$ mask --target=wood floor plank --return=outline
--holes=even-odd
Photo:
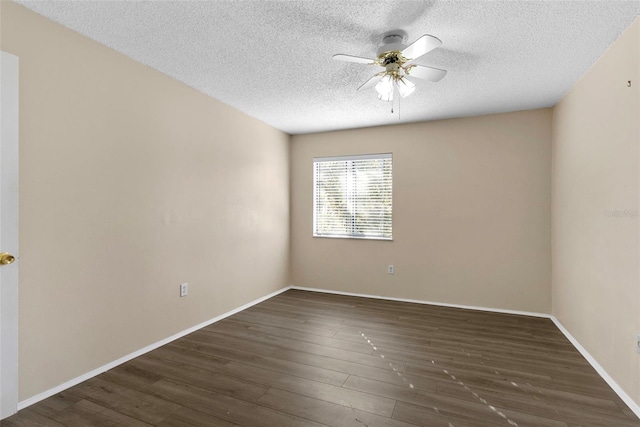
[[[224,326],[243,328],[250,330],[258,331],[278,336],[282,336],[302,340],[307,337],[313,340],[319,338],[331,338],[335,334],[337,329],[321,328],[303,324],[301,325],[292,325],[292,327],[282,325],[280,326],[273,326],[264,324],[259,317],[252,319],[248,317],[244,321],[234,317],[229,317],[220,322]]]
[[[565,401],[561,404],[554,400],[549,399],[543,394],[536,393],[537,390],[518,394],[502,392],[471,386],[467,393],[462,392],[460,384],[448,383],[438,383],[437,394],[473,401],[477,400],[471,392],[475,393],[494,405],[501,407],[508,407],[517,412],[541,416],[545,418],[552,419],[570,424],[575,423],[584,423],[590,426],[598,426],[605,427],[614,426],[618,427],[633,426],[638,424],[626,418],[618,409],[608,405],[594,406],[582,404],[578,405],[572,405]]]
[[[179,403],[184,406],[242,426],[269,427],[276,426],[299,427],[320,427],[322,424],[273,410],[259,405],[216,393],[183,383],[167,379],[163,379],[155,384],[149,389],[152,394],[166,400]]]
[[[81,400],[81,399],[69,393],[65,392],[61,392],[43,401],[40,405],[34,406],[34,409],[41,408],[49,408],[55,411],[59,411],[64,409],[76,403]]]
[[[389,363],[393,363],[396,368],[404,369],[405,362],[382,358],[371,354],[375,351],[369,344],[365,344],[369,352],[346,350],[298,341],[293,339],[287,339],[278,337],[260,336],[254,334],[247,338],[252,344],[251,350],[257,351],[261,354],[266,354],[282,359],[281,352],[289,350],[296,352],[309,353],[308,361],[319,359],[329,362],[330,359],[336,359],[344,362],[348,362],[390,370]],[[233,338],[226,334],[220,334],[208,331],[209,336],[203,335],[194,335],[192,336],[205,342],[212,342],[228,346],[232,346],[243,338]],[[321,365],[310,363],[315,366],[326,367],[327,369],[338,370],[333,368],[328,365]],[[268,342],[272,343],[267,347]],[[277,346],[274,350],[273,345]]]
[[[371,332],[370,330],[366,330],[357,334],[340,332],[336,334],[335,338],[358,344],[365,343],[370,349],[373,346],[383,348],[396,348],[401,349],[404,351],[410,351],[419,353],[431,348],[430,343],[431,339],[413,340],[401,339],[397,338],[395,339],[381,338],[376,336],[375,332]],[[368,337],[365,340],[364,336]]]
[[[261,382],[266,383],[272,387],[276,387],[303,395],[348,406],[368,412],[390,417],[395,402],[364,392],[360,392],[333,385],[266,370],[260,370],[244,365],[233,371],[228,371],[231,375],[224,375],[170,362],[163,362],[149,358],[142,357],[135,361],[139,368],[153,370],[160,373],[165,377],[188,383],[207,390],[233,397],[249,402],[256,402],[267,391],[267,387],[257,384]],[[251,382],[237,380],[233,375],[238,376],[242,374],[245,378],[250,378]]]
[[[25,409],[1,422],[2,427],[156,426],[167,427],[239,426],[244,427],[278,426],[395,427],[640,427],[640,421],[549,319],[438,306],[290,290],[172,342]]]
[[[267,387],[259,385],[254,382],[244,381],[232,376],[225,375],[220,372],[216,372],[171,361],[152,358],[143,356],[128,363],[140,371],[153,372],[161,377],[183,382],[211,391],[226,395],[247,401],[256,401],[267,391]]]
[[[416,390],[406,386],[404,387],[381,383],[367,379],[351,376],[343,386],[359,390],[369,390],[382,396],[430,408],[437,407],[441,413],[456,413],[473,414],[474,419],[481,419],[489,422],[508,421],[508,417],[501,415],[507,412],[506,410],[499,411],[492,409],[499,406],[497,402],[489,398],[493,396],[484,396],[488,393],[475,397],[470,389],[463,384],[457,385],[457,395],[452,399],[441,399],[444,395]],[[532,425],[547,426],[565,426],[564,422],[534,415],[529,413],[510,410],[511,416],[518,425],[528,422]],[[462,401],[466,401],[468,405],[459,406]],[[458,399],[459,395],[466,398]]]
[[[497,407],[492,410],[490,406],[473,403],[464,404],[456,399],[448,400],[437,397],[429,401],[429,406],[412,404],[404,401],[399,401],[393,416],[396,419],[411,423],[417,423],[424,426],[441,425],[460,427],[468,426],[481,427],[511,426],[524,427],[569,427],[566,423],[508,411]],[[506,414],[507,419],[498,414]]]
[[[344,406],[344,405],[372,413],[390,416],[394,403],[386,399],[382,399],[368,393],[355,393],[351,390],[329,384],[313,381],[295,376],[233,362],[224,367],[224,373],[233,376],[250,378],[253,382],[295,394]]]
[[[163,346],[148,353],[144,356],[158,357],[158,358],[170,360],[189,365],[200,367],[206,369],[215,370],[229,363],[229,359],[224,359],[200,352],[181,346],[182,340],[177,340],[170,344]]]
[[[113,410],[86,400],[82,400],[77,403],[60,411],[50,418],[66,426],[84,427],[88,426],[105,427],[148,427],[152,425],[141,421]]]
[[[261,404],[276,410],[319,422],[328,426],[343,427],[359,427],[368,426],[372,427],[376,426],[381,427],[413,427],[416,425],[406,423],[386,417],[359,410],[347,404],[338,404],[285,391],[273,388],[269,390],[260,400]]]
[[[100,377],[95,377],[68,390],[70,393],[87,400],[100,405],[106,408],[110,408],[120,413],[150,424],[154,424],[159,422],[174,412],[180,409],[180,406],[170,401],[160,399],[148,394],[144,393],[119,385],[110,382]]]
[[[328,323],[310,319],[303,320],[304,318],[278,315],[278,313],[271,313],[262,310],[260,311],[255,310],[250,312],[241,312],[234,315],[234,318],[241,321],[245,321],[254,322],[258,321],[262,324],[267,325],[283,327],[290,329],[305,329],[309,327],[313,328],[316,330],[330,330],[337,331],[341,323],[342,322],[336,322]]]
[[[101,376],[101,378],[113,383],[119,384],[123,386],[137,390],[142,391],[152,384],[162,379],[164,377],[156,372],[150,370],[140,369],[138,366],[137,359],[133,360],[108,371]]]
[[[226,324],[236,328],[227,330],[228,329],[218,327],[212,328],[203,327],[203,331],[212,333],[223,334],[239,337],[255,341],[255,339],[272,343],[276,343],[280,346],[284,346],[289,342],[295,343],[295,345],[307,345],[311,348],[316,345],[319,351],[326,351],[332,348],[366,354],[372,354],[372,348],[361,340],[357,342],[348,342],[330,337],[314,334],[307,332],[306,328],[302,331],[297,331],[280,327],[265,326],[258,323],[248,322],[239,322],[233,323],[229,322]]]
[[[234,361],[249,365],[263,368],[296,376],[330,384],[341,385],[348,376],[348,374],[307,364],[294,362],[290,361],[234,349],[200,341],[187,339],[181,339],[180,342],[172,343],[167,347],[180,347],[186,350],[191,350],[192,353],[213,354],[220,357],[225,357],[230,361]]]
[[[619,396],[616,395],[612,397],[612,399],[616,404],[618,407],[627,417],[628,418],[635,421],[639,419],[638,418],[635,414],[625,403]]]
[[[460,363],[453,361],[444,362],[429,366],[428,362],[419,365],[409,363],[404,372],[409,376],[424,376],[428,378],[436,378],[447,381],[448,375],[442,373],[442,367],[449,367],[451,371],[468,381],[501,386],[506,383],[516,382],[525,387],[554,390],[561,392],[573,393],[580,398],[583,396],[609,399],[613,398],[613,391],[603,382],[581,382],[579,378],[568,379],[561,376],[554,377],[552,372],[541,371],[541,375],[537,375],[532,367],[515,366],[511,365],[506,370],[501,364],[478,364],[471,361]],[[514,369],[522,369],[517,371]]]
[[[353,374],[394,384],[401,384],[402,382],[397,372],[402,372],[403,364],[396,365],[392,363],[380,368],[368,365],[364,365],[351,362],[303,353],[290,350],[279,350],[274,356],[287,360],[296,361],[300,363],[307,363],[313,366],[324,366],[332,370],[349,375]],[[435,390],[435,382],[428,378],[420,377],[415,379],[416,388],[430,390]],[[386,359],[379,359],[384,361]]]
[[[184,408],[173,414],[155,426],[162,427],[209,427],[213,426],[218,427],[238,427],[240,425],[197,411],[190,408]]]
[[[445,411],[441,411],[437,406],[429,407],[415,405],[405,402],[399,401],[394,411],[393,419],[402,421],[408,423],[412,423],[419,426],[438,427],[504,427],[505,423],[496,420],[492,422],[481,419],[474,418],[472,413],[468,416],[461,414],[457,414],[453,416]]]
[[[250,319],[257,317],[264,319],[265,322],[273,322],[282,325],[294,323],[301,325],[308,325],[317,327],[330,328],[339,326],[345,320],[341,318],[333,318],[326,316],[312,316],[301,312],[295,313],[288,311],[279,311],[270,309],[264,306],[253,306],[246,311],[238,313],[238,318],[243,320]]]
[[[48,417],[40,414],[31,407],[22,410],[17,414],[1,421],[0,422],[1,427],[64,427],[64,424],[59,423]]]
[[[220,340],[234,340],[249,341],[253,344],[259,343],[280,348],[289,348],[316,354],[326,355],[331,354],[341,354],[356,353],[368,355],[373,354],[373,349],[365,342],[352,343],[330,338],[324,338],[315,342],[311,342],[307,339],[300,340],[291,336],[287,337],[263,333],[252,330],[217,330],[203,330],[203,331]],[[324,344],[327,342],[332,345]]]

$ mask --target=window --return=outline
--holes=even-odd
[[[341,237],[392,240],[392,153],[384,154],[320,158],[314,158],[314,212],[313,233],[314,237]]]

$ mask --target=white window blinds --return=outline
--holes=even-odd
[[[317,237],[342,237],[392,240],[392,153],[387,154],[318,158],[314,158],[314,212],[313,235]]]

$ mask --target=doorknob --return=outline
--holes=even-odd
[[[5,252],[1,252],[3,253],[0,253],[0,265],[6,265],[11,264],[15,262],[15,257],[9,253]]]

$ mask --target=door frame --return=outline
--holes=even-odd
[[[0,50],[0,248],[0,252],[8,252],[14,255],[17,261],[12,264],[0,266],[0,394],[0,420],[17,413],[18,401],[18,236],[18,178],[19,84],[19,61],[17,56]]]

